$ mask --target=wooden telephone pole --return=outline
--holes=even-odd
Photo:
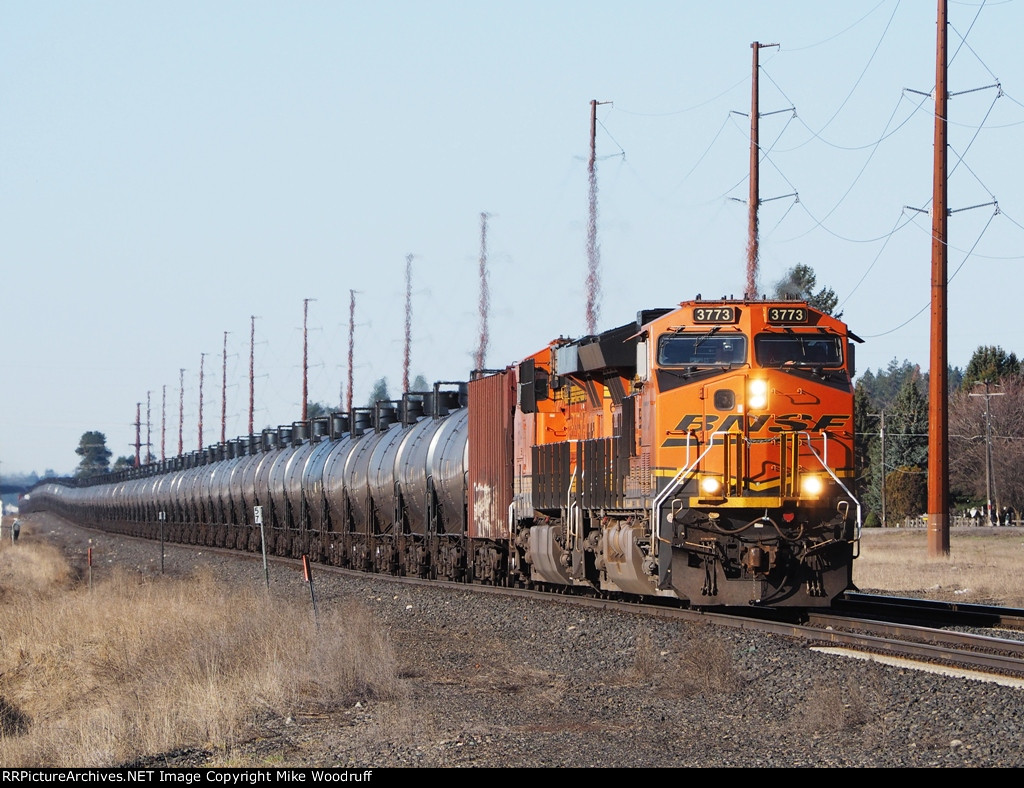
[[[308,417],[308,308],[309,302],[316,299],[306,298],[303,301],[304,307],[303,330],[303,352],[302,395],[301,417],[302,421],[306,421]]]
[[[756,41],[751,43],[752,53],[752,85],[750,119],[750,163],[748,205],[748,229],[747,266],[745,290],[745,298],[754,299],[758,294],[757,280],[758,276],[759,241],[758,213],[760,204],[759,185],[759,159],[760,155],[759,136],[759,49],[779,46],[779,44],[762,44]]]
[[[348,342],[348,369],[347,382],[346,405],[346,412],[351,413],[353,401],[353,381],[354,335],[355,321],[354,323],[355,303],[355,296],[357,291],[350,289],[349,327]]]
[[[140,434],[141,426],[141,417],[140,413],[141,403],[137,403],[137,407],[136,420],[134,425],[136,429],[134,467],[138,468],[141,464],[141,438]]]
[[[249,370],[249,400],[248,423],[248,433],[251,437],[254,431],[254,352],[255,322],[256,316],[250,316],[250,339]]]
[[[222,444],[226,442],[226,400],[227,378],[227,368],[226,364],[227,358],[227,343],[228,331],[225,331],[223,340],[222,363],[222,397],[221,420],[221,437],[220,439]]]
[[[588,273],[586,281],[587,302],[586,307],[586,329],[588,334],[596,334],[600,314],[600,297],[601,293],[600,274],[600,249],[597,236],[598,189],[596,171],[596,145],[597,107],[602,104],[612,103],[607,101],[601,102],[595,99],[590,102],[591,109],[590,118],[590,154],[588,162],[588,219],[586,248],[588,264]]]
[[[183,422],[184,400],[184,376],[185,368],[179,369],[179,425],[178,448],[178,457],[182,456],[184,452],[183,435]]]
[[[408,254],[406,258],[405,277],[406,290],[405,299],[405,319],[404,342],[403,377],[402,389],[403,393],[409,391],[409,377],[411,346],[411,320],[412,310],[411,297],[412,293],[411,284],[411,268],[414,255]]]
[[[937,23],[932,228],[931,283],[931,340],[929,394],[928,499],[928,552],[930,557],[943,557],[950,552],[948,507],[949,495],[948,466],[948,411],[947,290],[947,0],[938,0]]]
[[[201,353],[201,360],[199,378],[199,399],[198,422],[198,451],[203,451],[203,397],[205,357],[208,353]]]

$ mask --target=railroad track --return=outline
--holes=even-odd
[[[726,612],[675,607],[667,601],[663,604],[598,597],[570,591],[546,592],[530,589],[447,582],[372,573],[372,577],[392,583],[447,588],[455,591],[527,597],[553,604],[564,604],[770,633],[803,641],[811,647],[840,649],[869,658],[899,658],[929,669],[944,668],[977,672],[980,677],[1000,677],[1024,681],[1024,609],[877,595],[850,592],[844,595],[831,610],[798,611],[793,609],[761,608]],[[208,546],[177,543],[173,546],[250,560],[261,560],[258,554]],[[315,563],[314,573],[329,572],[353,576],[367,576],[365,572]],[[267,555],[268,562],[293,565],[301,572],[301,559]],[[149,542],[150,540],[119,534],[119,538]]]
[[[752,609],[749,614],[693,609],[561,593],[544,593],[543,598],[549,602],[648,615],[683,621],[706,623],[774,634],[799,639],[811,646],[840,648],[868,657],[900,658],[914,666],[976,672],[979,678],[996,677],[1024,681],[1024,635],[1019,631],[1024,620],[1024,610],[993,606],[948,604],[937,600],[920,600],[859,594],[857,609],[863,615],[855,615],[848,611],[809,611],[794,618],[791,611]],[[485,593],[538,597],[535,590],[447,583],[447,588]],[[436,581],[422,581],[412,578],[387,578],[395,582],[436,586]],[[968,627],[985,630],[969,632],[947,627]],[[894,618],[903,618],[920,623],[904,623]],[[1006,631],[1005,637],[997,634],[1001,629]]]
[[[855,615],[926,625],[938,623],[945,626],[987,627],[1024,630],[1024,610],[999,606],[869,594],[858,592],[848,592],[834,602],[833,609]]]
[[[994,606],[948,604],[937,600],[919,600],[866,595],[859,595],[857,610],[875,609],[875,615],[854,615],[850,612],[812,611],[793,616],[793,611],[752,608],[749,614],[691,609],[566,593],[541,593],[544,601],[693,622],[700,622],[796,638],[813,647],[830,647],[843,649],[868,657],[899,658],[914,666],[976,672],[979,678],[996,677],[1018,680],[1024,685],[1024,635],[1019,631],[1024,611]],[[536,590],[425,581],[412,578],[379,576],[393,582],[504,595],[537,598]],[[985,632],[967,632],[947,627],[974,627]],[[323,567],[327,570],[359,575],[351,570]],[[901,617],[924,623],[905,623],[894,619]],[[1005,628],[1006,636],[994,634]]]

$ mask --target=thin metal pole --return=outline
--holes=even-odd
[[[302,557],[304,576],[305,581],[309,584],[312,605],[315,623],[317,630],[320,628],[316,601],[314,590],[313,579],[308,555],[304,554]]]
[[[261,544],[262,558],[266,587],[269,593],[270,588],[269,581],[269,571],[267,559],[265,536],[265,530],[263,516],[263,506],[254,506],[254,517],[256,522],[260,528]]]

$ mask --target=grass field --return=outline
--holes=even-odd
[[[968,602],[1004,604],[1013,607],[1024,607],[1024,529],[1015,527],[981,527],[951,530],[949,556],[934,558],[929,555],[927,532],[924,528],[900,529],[864,529],[860,556],[854,563],[853,581],[859,589]]]

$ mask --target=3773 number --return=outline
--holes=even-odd
[[[730,323],[735,322],[736,316],[735,307],[723,306],[721,307],[698,307],[693,310],[693,318],[695,323]]]
[[[769,322],[776,323],[803,323],[807,321],[808,315],[806,308],[798,307],[769,307],[767,317]]]

